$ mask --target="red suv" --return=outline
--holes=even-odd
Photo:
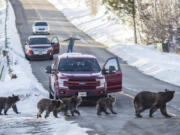
[[[37,59],[53,59],[53,55],[56,53],[59,53],[59,41],[57,37],[53,37],[50,43],[50,41],[49,41],[48,37],[44,36],[31,36],[27,39],[29,40],[25,43],[25,55],[28,60]]]
[[[121,73],[119,58],[117,57],[113,57],[108,59],[104,65],[102,69],[101,69],[97,60],[95,56],[90,55],[86,55],[78,53],[66,53],[62,55],[59,55],[57,59],[56,58],[55,63],[50,66],[46,67],[46,72],[49,73],[49,94],[50,98],[57,98],[68,97],[74,95],[80,95],[84,99],[88,99],[96,97],[97,99],[100,97],[106,96],[108,93],[117,92],[121,91],[122,87],[122,71]]]

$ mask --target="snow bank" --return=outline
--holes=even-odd
[[[70,21],[77,27],[85,32],[97,41],[102,43],[106,43],[107,46],[110,47],[116,45],[113,43],[119,42],[122,44],[129,44],[133,43],[133,31],[128,25],[122,24],[121,20],[119,20],[117,16],[113,15],[111,12],[107,12],[105,6],[101,6],[99,7],[99,11],[95,17],[90,14],[91,12],[90,8],[86,6],[85,0],[49,0],[49,2],[53,4],[56,8],[63,12],[66,17]],[[112,19],[107,19],[111,17]]]
[[[180,72],[180,55],[173,54],[167,53],[163,53],[158,51],[150,46],[134,45],[132,46],[126,45],[122,46],[116,46],[112,48],[107,49],[112,52],[128,62],[128,64],[129,64],[136,67],[141,71],[144,73],[159,79],[165,81],[169,83],[176,84],[174,85],[180,86],[180,80],[179,76]]]
[[[0,5],[0,27],[1,25],[0,30],[0,81],[4,81],[7,69],[6,59],[7,58],[3,57],[2,53],[2,49],[4,49],[5,39],[5,24],[6,8],[6,4],[4,0],[0,0],[0,3],[3,3],[1,4]]]
[[[8,27],[7,31],[8,35],[9,49],[9,55],[13,62],[13,67],[12,65],[13,72],[17,74],[17,79],[10,80],[9,76],[8,78],[7,76],[6,81],[2,82],[0,82],[0,96],[9,96],[13,95],[11,94],[20,95],[21,100],[17,103],[18,110],[22,113],[20,115],[16,115],[11,109],[8,112],[9,116],[5,117],[6,116],[1,116],[1,120],[7,119],[6,120],[7,123],[8,121],[10,126],[13,121],[14,125],[15,125],[21,121],[31,119],[35,119],[32,121],[37,122],[41,122],[43,121],[47,123],[48,121],[48,125],[44,124],[44,129],[48,129],[48,128],[52,129],[51,131],[54,135],[58,135],[60,133],[63,135],[77,135],[81,134],[83,135],[87,134],[86,131],[90,130],[85,128],[80,128],[79,125],[65,120],[63,116],[60,117],[62,118],[56,119],[53,117],[51,117],[45,120],[46,119],[36,119],[36,115],[37,111],[36,107],[37,103],[41,98],[48,97],[48,93],[47,92],[43,87],[37,80],[32,73],[32,70],[30,64],[25,58],[22,46],[20,40],[19,35],[16,28],[15,20],[15,16],[14,12],[10,3],[9,4],[8,21],[7,23]],[[29,125],[26,132],[26,127],[22,128],[18,126],[14,131],[13,129],[13,134],[20,133],[24,134],[29,131],[30,126]],[[7,131],[6,129],[6,132],[10,135],[12,130]],[[1,22],[5,23],[4,22],[1,17]]]
[[[133,32],[131,28],[126,25],[121,23],[119,19],[109,12],[106,14],[107,12],[103,5],[101,6],[97,15],[92,17],[90,14],[90,9],[85,5],[84,0],[69,0],[71,1],[63,0],[49,0],[50,4],[51,3],[64,14],[67,18],[69,20],[76,26],[88,34],[96,40],[108,46],[108,50],[113,53],[125,60],[131,65],[137,67],[141,71],[146,74],[147,74],[164,81],[180,86],[180,80],[179,76],[180,72],[180,56],[175,54],[162,53],[157,51],[156,49],[152,49],[152,47],[143,46],[139,45],[132,45],[133,43],[132,38],[133,40]],[[109,15],[114,16],[115,20],[110,19],[110,20],[107,19]]]

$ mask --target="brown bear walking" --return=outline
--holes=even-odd
[[[109,112],[107,112],[107,108],[108,109],[112,112],[110,113],[117,114],[115,111],[114,113],[113,106],[114,105],[116,101],[115,97],[114,97],[110,95],[108,97],[104,97],[99,99],[97,102],[97,115],[101,115],[101,112],[104,112],[105,114],[109,114]]]
[[[17,109],[16,104],[20,99],[19,96],[11,95],[13,96],[5,97],[0,97],[0,115],[2,115],[2,111],[4,108],[4,114],[7,115],[7,111],[10,110],[8,109],[12,107],[13,111],[17,114],[19,113]]]
[[[70,111],[72,116],[74,116],[75,113],[79,115],[80,115],[80,113],[78,109],[78,107],[81,103],[82,102],[82,98],[76,95],[73,95],[75,96],[64,98],[62,98],[62,100],[65,105],[66,106],[59,111],[60,113],[61,110],[64,111],[64,115],[69,117],[71,115],[68,115],[68,111]]]
[[[44,98],[40,100],[37,105],[38,112],[37,114],[37,118],[41,117],[41,114],[45,111],[46,111],[45,118],[47,118],[52,111],[55,118],[56,117],[57,119],[57,110],[60,110],[65,107],[65,106],[62,100],[53,100]]]
[[[160,110],[163,116],[164,115],[167,119],[167,117],[171,117],[172,116],[168,115],[166,108],[166,103],[173,99],[175,91],[171,91],[167,89],[166,88],[164,92],[159,92],[157,93],[153,92],[143,91],[137,94],[134,99],[134,104],[135,112],[137,117],[143,117],[139,114],[142,113],[144,110],[149,109],[150,109],[149,113],[149,117],[152,117],[152,115],[157,109],[161,109]]]

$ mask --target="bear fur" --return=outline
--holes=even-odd
[[[45,118],[47,118],[52,111],[55,118],[56,117],[57,119],[57,110],[60,110],[65,107],[65,106],[62,100],[55,100],[44,98],[40,100],[37,105],[38,112],[37,114],[37,118],[41,117],[41,114],[45,111],[46,111]]]
[[[7,115],[7,111],[10,110],[8,109],[12,107],[13,111],[17,114],[19,113],[16,106],[16,101],[17,103],[20,99],[19,96],[11,95],[13,96],[5,97],[0,97],[0,115],[2,115],[2,113],[1,113],[4,108],[4,114]]]
[[[78,112],[78,107],[81,103],[82,102],[82,98],[80,96],[74,95],[75,96],[63,98],[61,99],[65,105],[66,106],[57,112],[63,111],[65,116],[69,116],[68,117],[71,115],[68,115],[68,111],[70,111],[72,116],[74,116],[74,113],[78,114],[79,116],[80,114],[79,110]]]
[[[160,109],[161,112],[166,118],[171,117],[167,112],[166,108],[166,104],[173,99],[175,91],[171,91],[167,89],[166,88],[164,92],[160,92],[156,93],[155,92],[143,91],[137,94],[134,99],[134,104],[135,112],[137,117],[143,117],[139,114],[142,113],[144,110],[149,109],[150,109],[149,113],[149,117],[153,117],[152,115],[156,110]]]
[[[114,113],[113,106],[115,104],[116,98],[110,95],[108,97],[104,97],[99,99],[97,102],[97,115],[101,115],[101,112],[104,112],[105,114],[109,114],[109,112],[107,112],[107,108],[108,109],[112,112],[110,113],[117,114],[115,111]]]

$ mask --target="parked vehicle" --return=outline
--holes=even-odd
[[[25,43],[25,55],[28,60],[39,59],[51,59],[52,61],[53,57],[54,51],[59,51],[59,43],[55,44],[50,42],[48,38],[45,36],[31,36],[27,39],[29,40]],[[58,44],[58,49],[54,50],[54,46],[57,46]],[[55,38],[57,38],[58,37],[55,37],[51,39],[53,40]]]
[[[48,23],[45,21],[35,21],[33,25],[32,26],[33,34],[50,34],[50,31],[49,33],[50,29]]]
[[[51,66],[47,66],[46,68],[46,72],[49,73],[49,97],[52,98],[58,98],[67,97],[75,95],[79,95],[83,97],[83,100],[95,98],[98,99],[98,98],[106,96],[108,93],[117,92],[121,91],[122,87],[122,71],[121,73],[119,58],[117,57],[113,57],[108,59],[104,65],[102,69],[101,69],[97,60],[95,56],[82,54],[78,53],[66,53],[62,55],[59,55],[55,61]]]

